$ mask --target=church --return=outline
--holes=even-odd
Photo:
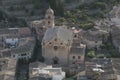
[[[74,30],[66,28],[68,27],[64,25],[58,26],[56,26],[54,20],[55,16],[54,18],[54,12],[49,6],[49,8],[46,12],[45,18],[44,22],[45,20],[46,31],[42,39],[42,56],[44,57],[45,61],[46,64],[62,66],[71,66],[78,65],[84,63],[84,59],[86,46],[87,45],[81,44],[81,36],[79,32],[74,32]]]

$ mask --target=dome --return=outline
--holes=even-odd
[[[52,10],[50,6],[48,10],[47,9],[47,14],[54,14],[53,8]]]

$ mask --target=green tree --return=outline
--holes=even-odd
[[[60,20],[58,21],[62,22],[66,22],[66,19],[63,17],[62,17],[58,19]]]
[[[99,80],[99,79],[101,75],[101,73],[97,71],[96,72],[95,70],[94,75],[95,80]]]
[[[105,57],[104,54],[98,54],[97,57],[100,58],[104,58]]]
[[[61,0],[48,0],[49,3],[52,9],[54,10],[55,14],[56,15],[60,16],[64,16],[64,2]]]
[[[103,2],[96,2],[92,4],[90,8],[93,9],[97,9],[106,10],[107,8],[107,4]]]
[[[95,52],[92,50],[88,52],[87,56],[90,58],[94,58],[95,56]]]

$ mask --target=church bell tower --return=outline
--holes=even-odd
[[[45,19],[45,24],[47,28],[54,28],[54,24],[55,26],[54,21],[54,12],[51,8],[50,6],[49,8],[46,12]]]

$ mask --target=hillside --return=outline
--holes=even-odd
[[[65,11],[64,19],[61,20],[66,21],[69,23],[71,23],[70,25],[78,26],[79,28],[88,29],[92,28],[94,24],[95,21],[98,20],[106,18],[107,18],[111,17],[107,14],[110,12],[114,5],[116,5],[120,3],[120,0],[109,0],[109,2],[106,0],[91,0],[86,2],[86,0],[84,0],[84,2],[80,4],[78,3],[79,4],[78,6],[76,2],[75,6],[76,4],[76,7],[72,8],[69,10]]]
[[[61,24],[58,22],[63,22],[63,23],[68,25],[71,26],[78,26],[79,28],[88,29],[92,28],[94,21],[94,20],[104,18],[108,17],[107,16],[106,14],[110,11],[112,7],[120,2],[119,0],[109,0],[109,2],[106,0],[88,0],[90,1],[84,0],[50,0],[1,0],[0,3],[0,27],[5,27],[3,26],[10,27],[14,27],[27,26],[27,22],[35,20],[40,20],[38,19],[44,18],[44,16],[45,12],[49,5],[52,7],[55,13],[56,19],[57,20],[56,24],[59,25]],[[4,25],[5,22],[7,22],[7,25]],[[1,15],[5,15],[6,16],[1,16]]]

